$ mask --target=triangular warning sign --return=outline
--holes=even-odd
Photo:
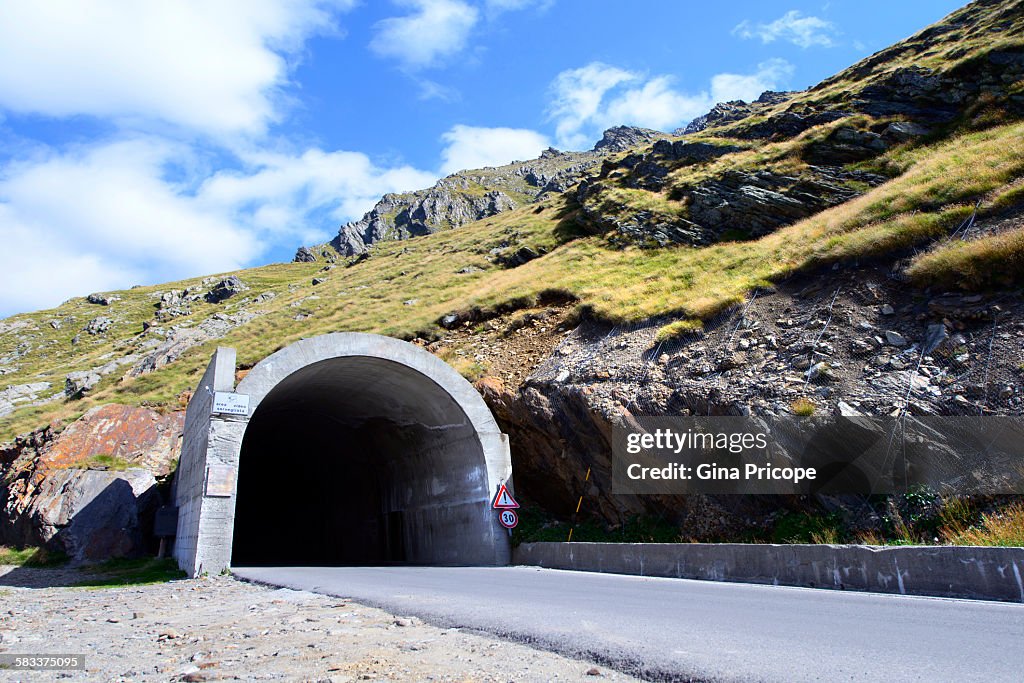
[[[502,484],[499,489],[493,503],[493,509],[513,509],[521,507],[510,494],[505,484]]]

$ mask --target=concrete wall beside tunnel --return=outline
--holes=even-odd
[[[498,486],[512,477],[507,441],[475,389],[446,363],[412,344],[374,335],[347,333],[310,338],[288,346],[258,363],[234,390],[250,399],[247,416],[211,415],[208,387],[217,392],[233,382],[233,352],[219,349],[186,415],[186,436],[176,489],[179,524],[175,553],[181,566],[194,575],[247,564],[328,565],[406,562],[421,564],[507,564],[510,556],[509,539],[489,504]],[[231,382],[224,382],[227,356],[231,356]]]

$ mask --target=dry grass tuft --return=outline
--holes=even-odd
[[[805,397],[801,397],[792,402],[790,407],[795,415],[806,417],[814,415],[816,411],[816,406],[812,401]]]
[[[914,258],[906,272],[918,284],[924,286],[940,286],[949,288],[982,289],[1004,286],[1012,286],[1024,283],[1024,226],[998,234],[967,241],[951,241],[941,244]]]
[[[967,526],[962,522],[954,521],[942,529],[942,535],[947,542],[957,545],[986,546],[1024,547],[1024,503],[1017,503],[1004,508],[998,512],[983,515],[980,524]]]

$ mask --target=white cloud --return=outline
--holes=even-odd
[[[432,183],[436,176],[407,167],[378,168],[364,154],[311,149],[294,156],[281,153],[252,153],[243,156],[241,170],[218,172],[204,181],[189,174],[203,165],[191,147],[152,137],[135,137],[61,153],[52,153],[0,169],[0,221],[6,245],[0,253],[0,270],[10,282],[25,283],[21,288],[5,288],[0,295],[0,315],[54,305],[68,297],[140,283],[154,283],[244,267],[273,247],[292,248],[329,237],[314,228],[358,217],[385,192],[415,189]],[[311,216],[325,216],[331,220],[313,220]]]
[[[559,73],[552,85],[553,101],[549,109],[549,115],[556,123],[556,135],[560,146],[572,149],[580,147],[590,138],[580,130],[590,121],[599,117],[599,109],[606,93],[621,83],[637,80],[638,75],[631,72],[598,62],[593,62],[585,66]]]
[[[711,80],[710,100],[712,104],[725,101],[736,100],[752,101],[765,91],[777,89],[793,75],[794,69],[793,65],[782,59],[774,58],[758,64],[756,71],[750,74],[739,74],[723,73],[713,76]]]
[[[579,149],[596,140],[604,129],[617,125],[633,125],[669,131],[704,113],[718,102],[740,99],[750,101],[766,90],[778,89],[792,74],[794,67],[784,60],[772,59],[758,65],[756,70],[749,74],[722,73],[713,76],[708,89],[693,93],[682,92],[674,88],[674,78],[664,75],[649,77],[597,62],[560,73],[552,84],[552,103],[549,108],[549,116],[555,123],[558,146],[570,149]]]
[[[315,226],[325,222],[309,220],[312,214],[324,214],[337,223],[361,217],[385,193],[413,190],[432,184],[437,175],[405,166],[386,168],[376,166],[365,154],[345,151],[326,152],[315,148],[298,155],[261,152],[244,155],[245,169],[241,171],[221,171],[203,183],[196,197],[212,211],[229,216],[235,223],[245,225],[279,240],[286,238],[292,243],[317,241],[325,236]]]
[[[597,119],[601,126],[606,127],[622,123],[663,130],[669,130],[677,126],[682,121],[691,119],[707,110],[709,99],[707,95],[703,93],[692,95],[681,93],[672,88],[673,79],[669,76],[658,76],[647,81],[637,88],[630,89],[620,94],[607,103],[606,107]]]
[[[788,41],[802,48],[815,46],[832,47],[836,45],[833,37],[839,32],[833,23],[815,16],[803,16],[798,10],[791,10],[772,22],[766,23],[754,23],[748,20],[743,21],[734,28],[732,33],[743,39],[758,38],[765,44],[780,40]]]
[[[34,225],[17,220],[8,207],[0,203],[0,223],[3,227],[4,248],[0,253],[0,265],[7,283],[19,283],[19,287],[5,286],[0,295],[0,316],[51,307],[73,294],[83,294],[90,290],[102,290],[122,288],[128,283],[139,282],[144,273],[130,264],[112,262],[96,257],[95,253],[78,251],[72,246],[64,244],[64,235],[39,231]]]
[[[554,4],[554,0],[484,0],[485,7],[489,15],[494,16],[503,12],[522,10],[534,7],[542,11],[547,9]]]
[[[398,164],[379,166],[362,153],[291,147],[287,140],[266,137],[266,126],[287,113],[280,96],[307,37],[334,30],[333,15],[352,6],[355,0],[182,0],[171,3],[126,3],[115,1],[41,3],[16,1],[0,3],[0,110],[52,117],[95,116],[117,131],[88,143],[51,147],[25,138],[0,164],[0,227],[6,248],[0,252],[0,272],[25,286],[0,289],[0,315],[56,304],[69,297],[94,291],[177,279],[250,266],[255,260],[328,238],[332,225],[361,216],[384,192],[415,189],[432,183],[437,175]]]
[[[161,169],[183,150],[158,140],[128,140],[74,153],[53,156],[6,167],[0,185],[0,224],[13,239],[0,253],[0,271],[18,274],[10,281],[24,283],[22,288],[3,289],[2,313],[54,305],[66,297],[95,290],[240,267],[257,253],[256,244],[244,230],[209,212],[192,199],[178,195],[173,186],[161,181]]]
[[[418,99],[425,101],[434,100],[434,99],[448,103],[460,101],[462,96],[460,91],[453,87],[446,86],[429,79],[417,79],[417,84],[419,88]]]
[[[22,220],[43,230],[54,228],[63,231],[64,237],[54,242],[74,242],[83,253],[94,249],[123,257],[127,262],[150,250],[165,262],[179,265],[194,264],[199,268],[213,268],[230,253],[241,262],[253,255],[244,232],[207,214],[195,202],[185,201],[175,191],[175,186],[162,181],[163,168],[189,151],[171,143],[153,139],[132,139],[8,167],[0,184],[0,200]]]
[[[123,2],[116,0],[49,2],[13,0],[0,3],[0,107],[15,112],[64,117],[82,114],[135,123],[156,121],[212,134],[258,133],[279,116],[280,88],[286,84],[288,68],[285,56],[293,54],[312,33],[332,30],[332,11],[350,8],[354,0],[177,0],[173,2]]]
[[[406,7],[410,10],[406,15],[383,19],[374,26],[375,34],[368,46],[379,56],[397,60],[408,73],[439,65],[466,49],[474,30],[479,30],[482,16],[489,23],[499,19],[504,13],[534,8],[540,13],[551,7],[555,0],[484,0],[473,3],[462,0],[392,0],[394,4]],[[427,97],[436,96],[438,84],[427,82],[426,87],[421,83],[421,89]]]
[[[455,125],[441,137],[446,144],[442,154],[442,174],[448,174],[461,170],[503,165],[515,160],[523,160],[535,158],[550,145],[549,139],[539,133],[531,130],[498,127],[488,128]]]
[[[400,4],[411,8],[413,12],[405,16],[388,18],[377,23],[375,27],[376,33],[370,44],[371,49],[379,55],[396,59],[406,68],[417,69],[432,66],[442,59],[458,53],[466,46],[471,30],[478,21],[479,11],[474,7],[461,0],[401,0]]]
[[[523,9],[533,4],[535,4],[536,0],[485,0],[485,4],[488,9],[501,11],[518,10]]]

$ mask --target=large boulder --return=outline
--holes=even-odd
[[[84,329],[84,331],[91,335],[96,335],[103,334],[110,330],[114,322],[110,317],[99,316],[89,321]]]
[[[92,293],[87,296],[86,299],[88,303],[105,306],[109,306],[113,302],[121,300],[121,297],[114,296],[98,293]]]
[[[31,528],[29,543],[43,545],[63,551],[75,562],[103,561],[110,558],[136,556],[146,553],[154,514],[160,503],[156,479],[150,471],[143,469],[131,469],[119,472],[86,469],[62,469],[47,474],[34,493],[31,504],[23,514]]]
[[[107,404],[89,410],[78,420],[69,425],[38,454],[40,464],[49,468],[63,468],[75,466],[97,455],[108,455],[131,466],[147,469],[160,479],[168,476],[173,470],[179,453],[185,414],[181,411],[161,414],[152,409],[116,404]]]
[[[95,561],[111,557],[147,554],[150,549],[153,514],[162,501],[161,483],[168,483],[179,455],[184,413],[161,414],[146,408],[110,404],[96,407],[58,433],[58,427],[51,427],[20,437],[0,450],[0,545],[44,545],[65,552],[76,561]]]
[[[94,370],[87,370],[83,371],[75,371],[68,374],[65,380],[64,393],[67,398],[76,398],[80,397],[93,388],[101,379],[100,374]]]
[[[204,297],[207,302],[212,303],[219,303],[234,296],[238,293],[249,289],[237,276],[231,275],[217,282]]]
[[[301,263],[304,262],[316,262],[317,258],[314,252],[309,247],[301,246],[298,249],[293,259],[293,262]]]

